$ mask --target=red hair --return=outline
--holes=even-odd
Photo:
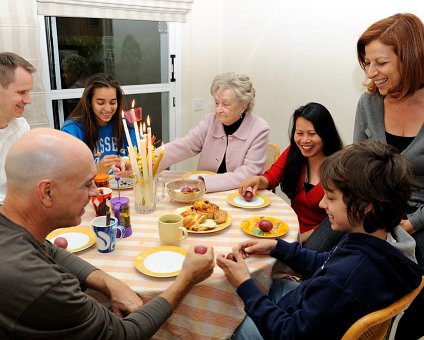
[[[424,87],[424,26],[421,20],[415,15],[408,13],[397,14],[381,20],[371,25],[359,38],[357,44],[357,55],[360,66],[365,70],[365,47],[370,43],[376,40],[385,45],[391,47],[398,58],[398,68],[402,81],[400,85],[390,93],[391,97],[401,99],[414,94],[418,90]],[[370,93],[374,93],[378,90],[373,81],[365,84]]]

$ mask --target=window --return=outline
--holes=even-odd
[[[175,135],[175,126],[170,126],[170,115],[176,115],[175,105],[176,85],[174,67],[176,39],[174,31],[177,24],[164,22],[114,19],[58,17],[45,17],[46,40],[48,59],[48,77],[50,86],[46,88],[47,105],[52,125],[56,128],[62,127],[64,121],[76,105],[81,96],[86,79],[91,75],[98,72],[102,72],[113,75],[120,83],[125,93],[124,102],[124,109],[130,109],[133,98],[137,106],[141,106],[143,110],[143,122],[149,114],[152,126],[152,133],[156,135],[157,139],[166,142]]]

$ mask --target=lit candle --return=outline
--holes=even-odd
[[[135,103],[135,99],[133,99],[132,103],[131,114],[134,119],[134,127],[136,138],[137,143],[137,147],[140,154],[140,146],[141,148],[140,141],[140,135],[138,125],[137,116],[136,118],[134,107]]]
[[[148,159],[148,164],[149,178],[151,178],[153,177],[152,166],[152,144],[151,139],[152,141],[152,136],[150,124],[150,119],[148,114],[147,119],[147,141],[148,155],[147,153]]]
[[[162,144],[162,148],[158,157],[155,163],[153,170],[153,176],[155,176],[157,172],[158,168],[163,157],[165,150],[163,142]]]
[[[125,118],[123,110],[122,112],[122,120],[126,137],[127,138],[128,146],[128,152],[130,159],[131,164],[133,173],[134,174],[140,175],[139,172],[133,146],[132,143],[129,133],[128,127]]]

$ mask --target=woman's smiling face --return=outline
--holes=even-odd
[[[324,144],[321,138],[316,131],[312,123],[308,120],[302,117],[296,119],[295,125],[295,129],[294,140],[297,146],[301,151],[303,156],[307,158],[324,155]]]
[[[99,88],[95,88],[92,99],[92,108],[98,125],[103,126],[107,125],[113,116],[116,112],[117,108],[117,96],[115,88],[111,87],[103,87]]]
[[[402,81],[398,68],[398,58],[392,48],[376,40],[374,40],[365,46],[365,72],[367,77],[374,82],[380,94],[385,96],[398,88]]]

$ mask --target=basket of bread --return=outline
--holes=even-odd
[[[220,225],[222,229],[230,224],[230,219],[228,213],[217,205],[209,201],[205,200],[201,200],[194,202],[194,204],[183,211],[179,213],[183,218],[183,224],[185,228],[189,231],[198,232],[202,232],[209,231],[215,229]]]

